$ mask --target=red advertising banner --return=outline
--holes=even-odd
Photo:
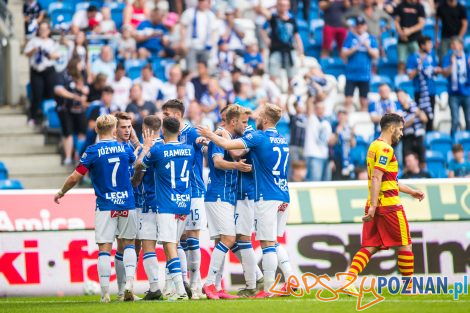
[[[57,230],[94,229],[94,221],[95,199],[93,190],[87,189],[81,190],[77,189],[69,192],[61,201],[60,205],[56,204],[53,199],[56,190],[38,190],[0,191],[0,231],[22,231],[45,230]]]

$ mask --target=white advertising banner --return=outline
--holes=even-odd
[[[97,268],[98,249],[94,242],[94,231],[45,231],[43,232],[26,232],[2,233],[0,237],[0,297],[16,295],[63,295],[83,293],[85,283],[89,281],[98,281]],[[306,272],[311,272],[317,275],[326,274],[332,276],[338,272],[345,272],[351,259],[360,247],[361,224],[346,224],[316,225],[308,225],[288,226],[284,242],[289,254],[294,274],[299,275]],[[455,222],[416,222],[410,224],[413,241],[413,249],[415,256],[415,271],[416,275],[437,276],[447,276],[449,283],[462,280],[462,276],[470,274],[470,221]],[[374,256],[363,274],[387,276],[397,274],[395,251],[389,250],[380,252]],[[229,291],[243,284],[243,273],[240,263],[231,252],[226,261],[224,277],[225,286]],[[202,256],[202,277],[206,278],[212,245],[206,232],[201,240]],[[137,275],[136,292],[142,293],[149,288],[140,257]],[[157,256],[160,262],[160,284],[163,289],[164,280],[163,276],[165,264],[163,251],[160,245],[157,249]],[[117,292],[114,271],[111,279],[112,292]],[[261,250],[258,244],[254,244],[257,256],[261,261]]]

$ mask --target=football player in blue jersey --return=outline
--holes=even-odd
[[[226,254],[231,247],[235,244],[236,235],[234,214],[236,199],[237,177],[239,171],[247,172],[252,170],[251,165],[247,165],[242,158],[235,162],[230,153],[210,142],[208,146],[208,163],[210,171],[207,191],[205,201],[210,237],[216,241],[216,245],[211,257],[211,259],[208,276],[203,288],[206,295],[209,299],[229,299],[237,297],[228,294],[223,290],[217,290],[215,285],[216,277],[222,270]],[[242,135],[248,123],[248,115],[242,114],[245,110],[238,105],[231,105],[226,111],[225,126],[223,131],[231,138]]]
[[[95,128],[100,140],[97,144],[88,147],[80,159],[80,163],[75,170],[67,179],[62,187],[54,197],[55,202],[59,204],[59,199],[64,197],[65,193],[74,187],[88,171],[95,191],[96,199],[95,224],[95,239],[99,247],[98,266],[98,271],[101,288],[101,302],[110,302],[109,287],[111,272],[111,264],[110,255],[116,232],[125,245],[123,257],[126,275],[126,280],[124,300],[133,302],[133,287],[136,265],[136,256],[134,242],[137,231],[137,222],[134,197],[128,167],[136,160],[133,152],[129,147],[117,142],[113,137],[116,131],[117,119],[111,115],[103,115],[97,119]]]
[[[183,277],[188,295],[193,299],[199,299],[203,296],[200,270],[201,258],[201,253],[199,245],[200,230],[205,230],[207,225],[206,212],[204,204],[205,185],[202,177],[203,159],[203,152],[204,146],[196,143],[196,140],[199,136],[195,128],[189,125],[184,123],[184,114],[185,110],[184,105],[179,99],[171,99],[162,105],[163,116],[168,117],[175,117],[180,123],[180,133],[177,139],[181,142],[193,146],[195,153],[195,161],[194,165],[190,170],[191,194],[191,210],[187,220],[185,236],[181,237],[181,245],[178,250],[182,268]],[[166,295],[171,294],[172,290],[166,284],[164,294]],[[190,287],[187,282],[187,272],[188,268],[190,275]],[[187,250],[187,261],[183,249]]]
[[[137,240],[141,241],[143,253],[143,265],[149,282],[150,288],[142,300],[162,300],[162,294],[159,288],[158,279],[158,262],[155,250],[157,237],[157,218],[156,195],[154,171],[139,170],[135,172],[132,178],[132,183],[134,187],[142,184],[143,188],[143,194],[144,202],[142,208],[136,208],[139,225],[137,236]],[[163,141],[159,135],[161,124],[161,119],[154,115],[144,117],[142,131],[144,135],[144,141],[149,141],[146,145],[151,147],[163,145]],[[143,148],[134,166],[138,166],[142,161],[146,153]]]
[[[255,182],[255,225],[256,239],[260,241],[263,252],[264,290],[259,292],[256,297],[261,298],[274,296],[268,291],[275,284],[275,274],[278,264],[276,246],[277,236],[283,236],[287,220],[287,214],[288,204],[290,200],[287,179],[289,150],[287,140],[278,133],[275,127],[282,115],[282,109],[278,106],[271,104],[265,104],[260,110],[257,120],[257,131],[248,134],[239,139],[228,140],[215,134],[206,127],[198,127],[199,134],[226,150],[249,149],[252,154],[253,162],[253,170]]]
[[[194,165],[195,159],[195,152],[193,147],[178,141],[178,134],[180,130],[180,123],[176,118],[166,117],[163,121],[163,133],[165,144],[157,146],[155,145],[150,149],[151,145],[147,140],[144,144],[144,152],[146,155],[142,161],[141,165],[136,166],[137,174],[143,167],[154,171],[155,179],[155,187],[159,194],[156,198],[157,214],[157,235],[158,241],[163,243],[165,253],[167,261],[166,268],[172,280],[176,290],[175,294],[170,297],[169,300],[187,300],[188,296],[184,286],[181,270],[181,265],[177,250],[177,245],[185,229],[186,223],[186,218],[190,212],[191,196],[191,188],[190,173]]]

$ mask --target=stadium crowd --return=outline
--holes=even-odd
[[[469,177],[470,125],[470,59],[466,54],[470,45],[467,35],[467,14],[470,4],[455,0],[325,0],[315,1],[261,0],[81,1],[26,0],[24,5],[25,43],[24,52],[30,59],[31,103],[28,116],[30,125],[50,125],[51,115],[57,114],[60,122],[65,165],[73,164],[87,147],[95,142],[95,121],[100,115],[121,111],[130,112],[138,138],[142,136],[142,122],[147,115],[161,114],[161,105],[169,99],[178,98],[185,104],[185,118],[191,125],[207,125],[214,129],[222,120],[220,112],[225,106],[236,103],[253,111],[252,127],[260,108],[267,102],[279,105],[284,113],[277,130],[290,142],[290,181],[315,181],[367,179],[364,162],[368,144],[380,134],[379,118],[386,112],[400,112],[405,120],[404,138],[396,150],[398,161],[404,164],[403,177]],[[54,99],[56,104],[52,109],[44,106],[48,99]]]

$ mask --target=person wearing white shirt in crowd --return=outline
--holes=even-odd
[[[97,74],[101,73],[106,75],[109,83],[114,80],[114,73],[116,66],[112,49],[110,46],[106,45],[101,48],[101,52],[99,57],[93,62],[91,69],[93,75],[97,75]]]
[[[80,10],[75,13],[72,20],[71,30],[73,34],[77,34],[81,30],[85,31],[90,30],[90,25],[95,25],[100,23],[103,19],[102,15],[99,11],[97,7],[93,5],[90,5],[87,10]]]
[[[154,103],[159,99],[161,99],[162,93],[163,85],[162,81],[155,77],[153,73],[152,65],[148,63],[142,68],[140,77],[134,80],[134,84],[140,84],[142,87],[143,97],[144,101],[150,101]]]
[[[175,64],[170,68],[168,77],[168,81],[164,83],[161,92],[162,92],[163,100],[164,101],[177,98],[177,86],[180,81],[182,78],[182,73],[181,69],[179,65]]]
[[[313,97],[310,97],[307,101],[307,124],[305,134],[304,155],[307,165],[308,170],[307,179],[309,181],[327,181],[331,180],[331,172],[329,164],[329,144],[332,134],[332,128],[330,122],[326,119],[324,114],[325,110],[325,105],[321,102],[315,102]]]
[[[187,49],[186,62],[187,69],[191,71],[195,71],[197,61],[205,61],[209,60],[210,52],[215,45],[217,40],[217,32],[218,22],[216,16],[210,9],[210,0],[199,0],[195,8],[190,8],[184,11],[181,18],[181,37],[184,41],[185,48]]]
[[[53,98],[53,88],[56,74],[54,66],[56,61],[59,57],[57,43],[49,37],[51,32],[49,24],[46,22],[41,22],[38,27],[38,30],[35,37],[30,40],[25,47],[24,52],[27,57],[29,57],[30,71],[30,81],[32,92],[32,99],[30,108],[28,114],[28,124],[34,126],[40,116],[40,105],[43,100]]]
[[[115,75],[113,80],[110,84],[114,91],[113,96],[113,102],[112,100],[113,105],[112,110],[114,111],[118,110],[124,113],[129,102],[129,98],[130,88],[132,87],[132,83],[131,79],[125,76],[126,75],[125,68],[122,64],[118,64],[115,71]]]
[[[245,34],[235,26],[235,15],[236,11],[233,7],[229,6],[225,11],[225,21],[224,26],[222,29],[221,37],[225,37],[228,44],[229,51],[234,51],[239,53],[243,53],[245,47],[243,43],[243,39],[245,36]]]

